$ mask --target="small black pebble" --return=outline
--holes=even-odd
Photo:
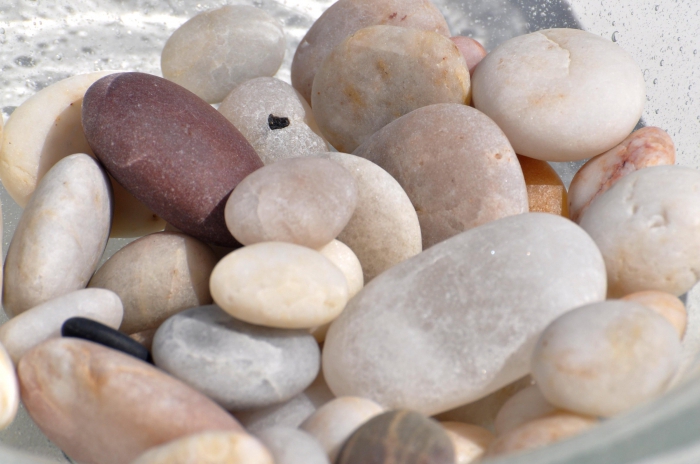
[[[151,363],[153,362],[149,351],[142,345],[128,336],[114,329],[99,322],[90,319],[79,317],[74,317],[65,321],[61,329],[61,333],[63,337],[70,337],[79,338],[94,342],[125,353],[147,362]]]
[[[271,130],[281,129],[289,126],[291,121],[286,117],[278,117],[271,114],[268,117],[268,125]]]

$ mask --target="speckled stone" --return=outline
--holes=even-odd
[[[269,77],[260,77],[245,82],[235,87],[225,98],[218,109],[248,140],[266,165],[282,159],[305,156],[328,150],[328,145],[321,135],[309,105],[292,86],[278,79]]]
[[[311,248],[317,249],[327,244],[341,232],[350,219],[356,207],[358,194],[356,183],[352,175],[340,165],[330,160],[314,157],[285,159],[259,169],[240,182],[227,201],[225,211],[226,224],[234,237],[244,245],[273,241],[293,243]]]
[[[492,445],[487,453],[487,457],[493,457],[542,447],[579,434],[595,426],[598,422],[595,418],[562,412],[528,422],[498,438]]]
[[[330,462],[335,462],[342,445],[352,434],[355,430],[370,419],[384,412],[384,408],[371,400],[357,397],[339,397],[323,405],[302,423],[299,428],[307,432],[318,441],[324,450]]]
[[[605,260],[608,278],[608,297],[615,298],[639,291],[652,290],[663,291],[679,296],[688,291],[700,278],[700,216],[700,170],[681,166],[653,166],[633,172],[619,180],[606,192],[593,201],[580,219],[580,225],[595,241]]]
[[[471,464],[480,462],[491,444],[495,439],[494,435],[488,430],[475,425],[457,422],[442,422],[441,424],[452,441],[455,452],[455,464]]]
[[[270,453],[259,440],[246,433],[227,431],[210,431],[180,438],[149,450],[137,458],[132,464],[231,464],[282,464],[275,461]]]
[[[61,336],[61,326],[68,318],[81,316],[96,320],[116,329],[120,326],[123,316],[123,306],[121,300],[114,292],[103,289],[81,289],[55,298],[32,308],[11,319],[0,326],[0,340],[16,365],[25,352],[46,340]]]
[[[254,324],[280,328],[310,328],[325,324],[336,318],[344,308],[348,299],[348,283],[342,272],[319,252],[302,246],[280,242],[263,242],[242,248],[231,253],[218,262],[211,275],[210,282],[211,294],[215,303],[225,311],[238,319]]]
[[[399,183],[387,172],[376,164],[362,157],[343,153],[334,152],[321,155],[341,164],[355,179],[358,189],[358,202],[352,217],[338,237],[339,240],[349,246],[361,262],[365,284],[384,271],[422,251],[421,232],[417,214],[408,196]]]
[[[113,74],[99,80],[88,89],[84,97],[82,121],[87,140],[98,158],[121,185],[165,220],[189,235],[218,245],[235,246],[236,242],[226,228],[223,212],[226,200],[233,189],[245,176],[262,166],[262,162],[248,142],[220,113],[193,94],[176,84],[155,76],[136,72]]]
[[[467,66],[471,76],[479,63],[487,54],[487,53],[483,46],[476,40],[465,36],[454,36],[449,39],[457,46],[467,65]]]
[[[4,267],[3,304],[5,312],[11,317],[56,297],[85,287],[96,268],[107,242],[110,226],[112,198],[107,175],[94,159],[85,154],[75,154],[62,159],[44,176],[28,203],[20,219],[9,247]]]
[[[532,356],[532,375],[546,400],[555,406],[581,414],[608,417],[618,414],[664,393],[680,364],[682,349],[676,330],[662,316],[638,303],[616,300],[610,300],[580,307],[561,316],[549,325],[539,339]]]
[[[661,315],[671,323],[677,331],[680,338],[683,339],[687,327],[688,317],[685,305],[679,298],[674,295],[665,292],[653,291],[640,291],[624,296],[622,300],[635,302],[653,310]]]
[[[209,289],[209,279],[217,260],[212,250],[206,244],[184,234],[169,232],[160,232],[140,238],[121,249],[99,268],[89,283],[89,287],[109,289],[119,295],[124,305],[124,319],[120,328],[124,333],[131,334],[158,327],[167,318],[185,309],[212,303],[212,298]]]
[[[234,319],[215,305],[210,305],[187,310],[173,316],[164,322],[157,331],[153,344],[153,357],[157,366],[207,395],[228,410],[240,410],[265,407],[288,400],[300,393],[313,382],[320,368],[320,351],[317,343],[306,330],[285,330],[256,326]]]
[[[468,106],[453,104],[439,104],[418,109],[398,119],[373,135],[353,153],[376,163],[394,177],[405,190],[417,212],[420,223],[424,250],[435,244],[466,230],[500,218],[528,211],[527,191],[522,171],[510,143],[498,126],[482,113]]]
[[[265,429],[255,434],[267,448],[273,456],[275,464],[331,464],[325,452],[318,442],[314,438],[304,431],[289,427],[283,427],[279,426]]]
[[[449,28],[442,14],[430,0],[339,0],[332,4],[314,23],[301,41],[293,58],[291,70],[292,84],[308,102],[311,102],[311,90],[316,72],[329,53],[347,37],[365,27],[381,24],[411,28],[435,32],[447,37],[450,35]]]
[[[672,138],[662,129],[655,127],[645,127],[633,133],[617,146],[608,151],[593,158],[584,164],[577,172],[571,182],[569,192],[569,206],[571,213],[571,219],[578,222],[581,216],[595,198],[607,191],[616,182],[623,177],[640,169],[652,166],[671,165],[675,164],[675,149]]]
[[[220,103],[236,85],[257,77],[274,75],[281,65],[286,49],[286,42],[282,25],[273,17],[263,9],[245,5],[228,5],[198,13],[182,25],[169,37],[163,48],[161,58],[161,67],[164,77],[184,87],[209,103]]]
[[[542,330],[558,316],[581,305],[604,300],[606,279],[603,260],[596,246],[587,234],[572,222],[559,216],[542,213],[529,213],[501,219],[456,236],[394,267],[377,277],[355,296],[329,329],[322,354],[324,375],[332,391],[338,396],[358,396],[368,398],[388,408],[409,408],[431,415],[480,399],[528,373],[532,351]]]
[[[536,385],[533,385],[517,393],[507,401],[499,411],[494,422],[494,428],[497,435],[501,436],[525,423],[548,415],[558,411],[558,408],[549,403],[544,397]]]
[[[313,82],[311,101],[315,119],[328,142],[339,151],[350,153],[375,132],[400,117],[424,106],[441,103],[469,104],[470,78],[466,64],[456,45],[447,38],[434,32],[392,26],[378,25],[360,29],[332,50],[320,66]]]
[[[65,157],[77,153],[85,153],[92,156],[92,151],[86,140],[81,123],[83,97],[89,86],[97,80],[114,72],[96,72],[73,76],[46,87],[28,99],[14,111],[8,123],[4,142],[0,149],[0,177],[7,191],[21,207],[25,207],[38,183],[52,166]],[[114,196],[114,210],[110,237],[133,237],[161,230],[165,222],[125,190],[110,177]]]
[[[18,380],[12,360],[4,347],[0,343],[0,430],[4,429],[10,425],[17,414],[20,398]]]
[[[344,445],[335,464],[382,464],[386,462],[399,462],[403,464],[454,464],[455,455],[452,443],[446,432],[438,422],[413,411],[403,410],[397,410],[384,413],[371,419],[356,430]]]
[[[185,436],[209,430],[243,431],[239,424],[226,412],[206,397],[147,363],[97,344],[72,338],[61,338],[47,341],[29,351],[20,361],[18,371],[23,402],[32,418],[47,437],[75,460],[87,464],[127,464],[148,449]]]
[[[555,170],[547,162],[522,156],[517,156],[522,169],[526,185],[530,212],[543,212],[561,215],[568,218],[569,216],[567,193],[565,185]]]
[[[473,79],[473,100],[475,107],[493,119],[505,133],[518,154],[547,161],[574,161],[593,157],[614,147],[630,134],[638,122],[646,102],[646,88],[641,70],[632,57],[622,47],[599,35],[577,29],[547,29],[516,37],[501,44],[481,61],[475,71]]]

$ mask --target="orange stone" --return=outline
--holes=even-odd
[[[568,207],[567,192],[562,180],[553,168],[545,161],[535,159],[519,155],[517,155],[519,161],[523,172],[526,184],[529,201],[529,212],[542,212],[560,215],[569,218]]]

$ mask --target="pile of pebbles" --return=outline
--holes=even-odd
[[[638,66],[617,44],[581,30],[551,29],[513,38],[489,53],[469,37],[452,37],[442,14],[429,0],[338,0],[310,28],[294,56],[291,85],[274,78],[285,51],[284,28],[263,9],[230,5],[196,15],[171,36],[161,54],[163,78],[136,72],[104,72],[75,76],[43,89],[14,111],[1,137],[0,179],[23,211],[4,264],[2,299],[9,321],[0,327],[0,427],[12,423],[20,398],[38,427],[69,456],[85,464],[225,463],[292,464],[411,462],[465,464],[562,440],[665,393],[679,368],[688,315],[680,297],[700,280],[700,172],[676,165],[673,141],[660,127],[634,131],[645,102],[644,80]],[[587,160],[567,189],[547,161]],[[139,237],[98,267],[109,237]]]

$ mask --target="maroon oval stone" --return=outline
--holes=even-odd
[[[194,94],[180,86],[162,78],[142,73],[131,72],[112,74],[95,82],[88,90],[83,101],[82,120],[86,137],[95,154],[114,178],[131,193],[169,223],[186,233],[204,241],[224,246],[237,246],[236,242],[227,229],[224,218],[224,208],[229,194],[245,176],[264,165],[258,155],[240,132],[221,114]]]

